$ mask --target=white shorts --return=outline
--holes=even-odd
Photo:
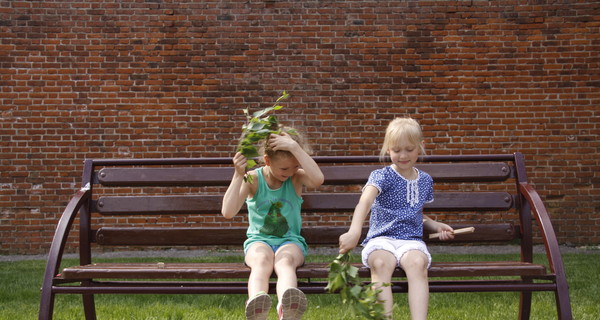
[[[393,254],[396,258],[397,262],[397,266],[400,266],[400,260],[405,253],[411,250],[417,250],[423,252],[427,256],[428,260],[427,268],[429,268],[431,263],[431,256],[424,242],[415,240],[400,240],[384,237],[377,237],[369,240],[362,251],[362,261],[365,266],[369,267],[368,262],[368,258],[371,253],[377,250],[384,250]]]

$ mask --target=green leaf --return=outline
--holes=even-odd
[[[358,270],[360,270],[356,267],[349,265],[348,269],[346,271],[349,277],[350,278],[354,279],[358,277]]]
[[[247,159],[247,168],[252,168],[256,166],[257,164],[255,160],[251,159]]]
[[[250,145],[244,145],[239,147],[238,151],[244,155],[247,159],[247,168],[251,168],[250,163],[251,158],[254,158],[259,156],[259,154],[257,150],[254,146]],[[255,161],[253,165],[256,165]]]
[[[291,129],[286,132],[290,135],[298,135],[298,133],[295,129]]]
[[[287,91],[284,90],[282,93],[282,95],[275,101],[278,102],[282,100],[286,100],[285,99],[289,98],[289,93],[288,95]]]
[[[248,126],[246,130],[251,131],[258,131],[264,129],[267,124],[266,124],[262,122],[251,122],[249,126]]]
[[[355,286],[350,289],[350,293],[354,300],[360,300],[363,289],[361,286]]]
[[[267,113],[275,109],[273,108],[275,107],[268,107],[270,108],[265,108],[265,109],[254,112],[252,116],[254,118],[260,118],[264,116]]]

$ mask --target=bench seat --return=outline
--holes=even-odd
[[[239,278],[248,279],[251,270],[242,263],[159,263],[100,263],[81,266],[75,266],[66,268],[62,271],[61,278],[67,280],[106,279],[222,279]],[[547,275],[546,266],[532,263],[505,261],[497,261],[475,262],[469,261],[467,262],[433,262],[429,270],[429,277],[484,277],[493,274],[497,276],[535,277],[543,277]],[[297,278],[327,278],[329,269],[327,263],[307,263],[297,269]],[[369,269],[359,264],[355,264],[359,269],[359,276],[369,279],[370,275]],[[393,277],[405,277],[404,271],[397,269]]]

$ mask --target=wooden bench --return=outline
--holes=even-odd
[[[69,202],[58,224],[50,250],[42,288],[39,319],[51,319],[56,294],[82,294],[86,319],[95,319],[94,294],[246,294],[246,279],[250,270],[241,263],[162,263],[159,259],[153,263],[94,263],[93,254],[101,247],[114,246],[120,250],[152,246],[165,247],[188,246],[241,248],[246,232],[246,215],[242,213],[234,221],[224,219],[220,214],[222,195],[233,173],[231,158],[199,158],[195,159],[137,159],[85,160],[81,188]],[[515,261],[434,262],[429,270],[430,292],[521,292],[519,319],[529,319],[533,291],[550,291],[555,293],[558,319],[572,319],[569,292],[557,239],[542,200],[527,180],[522,153],[505,155],[441,156],[423,156],[418,167],[432,175],[435,181],[435,201],[425,207],[427,213],[457,228],[474,225],[476,232],[458,236],[450,244],[467,241],[470,245],[507,243],[520,245],[521,257]],[[382,166],[377,157],[315,157],[327,179],[319,190],[308,190],[303,197],[303,233],[311,248],[322,246],[337,247],[339,235],[346,232],[361,189],[371,171]],[[298,269],[299,288],[306,293],[324,293],[328,271],[327,263],[308,263]],[[79,265],[60,268],[65,248],[76,217],[79,217]],[[534,238],[544,242],[548,264],[533,264],[533,250]],[[408,292],[402,270],[398,269],[392,287],[394,292]],[[360,274],[367,281],[370,277],[368,269],[361,267]],[[426,240],[431,244],[439,242]]]

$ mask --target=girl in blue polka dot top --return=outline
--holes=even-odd
[[[394,269],[399,266],[405,271],[408,282],[408,291],[409,307],[412,319],[427,319],[429,292],[427,270],[431,261],[431,257],[422,238],[424,229],[433,232],[439,232],[441,241],[453,239],[453,229],[446,224],[432,220],[423,214],[423,205],[433,201],[433,181],[431,176],[415,167],[419,154],[424,154],[423,134],[417,121],[410,118],[395,118],[387,128],[381,152],[382,159],[389,155],[392,162],[389,166],[373,171],[363,189],[361,197],[355,209],[351,225],[348,232],[340,236],[340,253],[344,253],[356,247],[360,238],[363,222],[371,211],[369,232],[363,242],[362,262],[371,269],[371,280],[381,292],[378,297],[384,304],[386,315],[392,318],[393,300],[391,288],[382,284],[390,283]]]

